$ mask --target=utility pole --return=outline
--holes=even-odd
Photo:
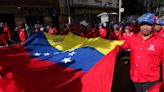
[[[121,13],[124,12],[124,8],[121,8],[122,4],[122,0],[119,0],[119,22],[121,22]]]
[[[157,0],[157,4],[156,13],[159,14],[160,6],[160,0]]]
[[[68,18],[68,24],[70,25],[71,24],[71,20],[70,7],[70,0],[67,0],[67,6]]]

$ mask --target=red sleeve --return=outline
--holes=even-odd
[[[130,47],[130,40],[125,40],[124,44],[123,44],[120,46],[124,49],[129,49]]]
[[[7,30],[7,34],[10,39],[12,38],[10,30]]]
[[[121,32],[119,32],[118,36],[118,40],[123,40],[122,35],[121,37]]]
[[[58,31],[55,26],[53,29],[54,34],[57,34]]]

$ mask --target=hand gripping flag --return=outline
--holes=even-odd
[[[2,75],[2,82],[0,79],[0,91],[5,92],[110,92],[111,90],[114,70],[115,62],[115,58],[118,50],[117,45],[120,45],[124,42],[120,41],[115,41],[105,40],[101,38],[93,38],[89,39],[77,36],[70,33],[65,36],[52,36],[45,33],[37,32],[27,39],[27,40],[23,46],[12,47],[6,48],[0,48],[0,65],[10,70],[9,78],[12,81],[8,81],[6,76],[7,74]]]

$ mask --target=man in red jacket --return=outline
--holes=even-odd
[[[162,27],[164,24],[162,24],[162,20],[161,19],[157,19],[156,22],[155,29],[154,33],[159,36],[164,37],[164,29]],[[163,21],[164,21],[164,20],[163,19]]]
[[[103,25],[101,25],[99,29],[99,35],[100,37],[105,39],[107,36],[107,31]]]
[[[19,37],[21,42],[22,45],[27,38],[26,33],[26,32],[24,28],[21,28],[19,33]]]
[[[140,31],[137,35],[132,37],[123,44],[122,47],[125,49],[130,49],[130,70],[130,74],[131,80],[133,81],[137,92],[146,92],[147,90],[158,82],[160,78],[160,65],[161,63],[163,68],[164,66],[164,39],[158,36],[153,34],[155,19],[155,15],[151,13],[146,13],[139,17],[138,20],[140,24]],[[162,78],[164,79],[164,74],[163,72]],[[164,67],[162,71],[164,72]]]
[[[11,41],[12,35],[11,37],[11,33],[8,27],[6,26],[4,26],[2,30],[2,32],[0,32],[0,40],[1,44],[5,44],[6,47],[8,47],[8,41]]]

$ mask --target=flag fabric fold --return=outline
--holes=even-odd
[[[107,92],[111,91],[113,76],[115,63],[115,58],[118,50],[117,45],[120,45],[124,42],[120,41],[110,41],[99,38],[95,38],[89,39],[77,36],[70,33],[65,36],[52,36],[46,33],[38,32],[27,39],[27,40],[23,46],[12,47],[6,48],[0,48],[0,59],[1,57],[0,65],[9,69],[11,74],[10,74],[12,81],[3,82],[3,84],[0,79],[0,91],[2,88],[3,92],[9,92],[5,90],[10,89],[10,92]],[[4,86],[7,82],[11,86]],[[7,73],[3,74],[6,75]]]

